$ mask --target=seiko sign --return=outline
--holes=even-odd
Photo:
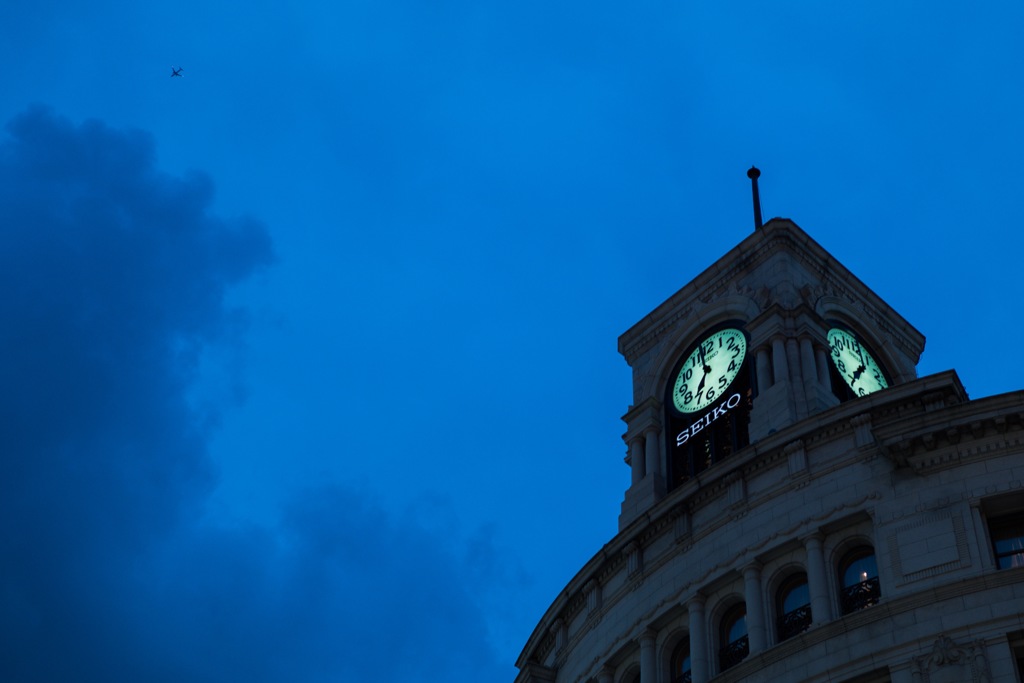
[[[730,409],[734,409],[742,401],[740,393],[735,393],[712,410],[704,415],[702,419],[700,419],[678,434],[676,438],[676,446],[678,447],[684,444],[693,436],[727,413]]]

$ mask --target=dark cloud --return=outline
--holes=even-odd
[[[277,528],[225,524],[203,516],[203,503],[217,482],[205,443],[216,416],[200,411],[189,399],[204,349],[237,345],[245,318],[225,304],[226,291],[273,261],[265,228],[251,219],[225,220],[211,213],[212,182],[201,174],[173,178],[156,168],[153,140],[143,132],[114,130],[96,121],[75,125],[43,109],[31,109],[10,122],[0,145],[0,492],[0,681],[192,681],[495,680],[477,598],[488,578],[468,568],[455,542],[388,514],[358,494],[330,487],[297,495]]]

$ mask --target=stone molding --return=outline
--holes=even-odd
[[[1024,442],[1024,390],[987,398],[953,406],[937,412],[928,412],[927,405],[913,430],[906,429],[906,420],[875,430],[881,453],[898,465],[923,474],[978,459],[990,458],[1001,450],[1021,448]]]
[[[532,662],[527,662],[516,679],[516,683],[555,683],[556,680],[557,670]]]
[[[627,432],[621,437],[628,445],[634,438],[644,438],[646,431],[654,429],[660,432],[662,425],[662,404],[656,397],[649,397],[640,403],[630,407],[626,414],[620,419],[627,424]]]
[[[897,586],[901,586],[911,582],[959,569],[965,568],[971,565],[966,525],[962,514],[954,514],[947,510],[930,513],[919,514],[907,523],[894,528],[888,536],[889,551],[892,562],[894,578]],[[945,537],[951,537],[954,542],[955,557],[933,557],[932,564],[926,566],[927,556],[914,549],[903,547],[909,537],[929,528]]]

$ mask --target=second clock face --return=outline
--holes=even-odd
[[[841,328],[832,328],[827,335],[832,361],[846,383],[857,396],[863,396],[888,387],[884,374],[876,361],[853,333]]]
[[[746,355],[746,336],[739,330],[729,328],[713,333],[702,341],[683,363],[676,379],[672,394],[674,407],[683,413],[693,413],[706,408],[723,395],[738,374]]]

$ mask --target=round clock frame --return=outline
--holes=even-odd
[[[889,386],[887,375],[860,337],[846,327],[832,325],[827,334],[831,361],[835,370],[852,392],[854,397],[866,396]]]
[[[723,397],[743,368],[747,353],[747,342],[745,333],[738,329],[727,327],[709,334],[700,341],[682,363],[674,381],[672,392],[672,404],[677,411],[684,414],[691,414],[704,410]]]

